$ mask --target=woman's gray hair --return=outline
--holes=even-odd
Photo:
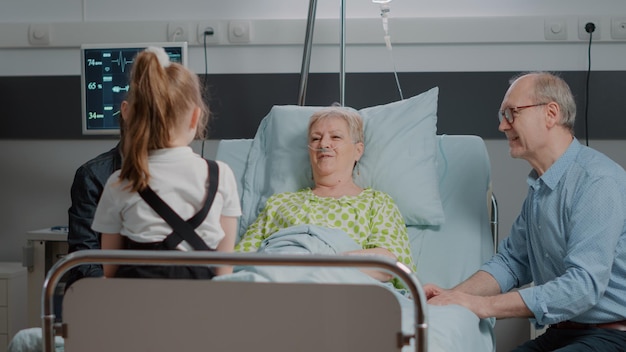
[[[346,108],[344,107],[332,106],[321,109],[315,112],[310,118],[308,126],[308,135],[310,135],[312,126],[321,120],[333,117],[338,117],[343,119],[347,124],[351,139],[355,143],[364,143],[364,131],[362,118],[358,112],[352,109]]]
[[[574,128],[576,113],[576,105],[574,97],[568,84],[560,77],[554,73],[537,71],[539,72],[531,72],[519,75],[511,79],[511,83],[523,76],[533,75],[534,92],[530,95],[535,103],[552,102],[556,102],[560,107],[562,116],[559,124],[569,129],[572,134],[574,133]]]

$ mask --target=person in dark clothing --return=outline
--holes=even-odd
[[[92,220],[106,181],[113,172],[121,168],[122,159],[120,150],[119,142],[115,147],[86,162],[77,169],[74,178],[71,188],[71,205],[68,211],[68,253],[89,249],[101,249],[100,234],[91,229]],[[75,281],[84,277],[103,277],[102,265],[95,264],[77,266],[72,269],[66,282],[68,288]]]

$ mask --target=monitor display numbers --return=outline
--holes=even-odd
[[[129,77],[131,68],[137,54],[148,46],[152,46],[154,44],[138,44],[134,46],[114,45],[105,45],[83,46],[82,51],[83,62],[82,67],[83,118],[83,134],[119,134],[120,103],[125,99],[129,89]],[[170,57],[171,61],[185,65],[186,43],[167,43],[167,45],[154,45],[163,47]]]

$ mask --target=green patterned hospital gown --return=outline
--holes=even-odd
[[[240,242],[236,246],[235,250],[241,252],[252,252],[257,250],[264,239],[281,229],[296,225],[309,224],[340,229],[344,231],[364,249],[379,247],[384,248],[395,254],[399,261],[415,271],[415,266],[412,258],[405,224],[401,214],[392,198],[385,193],[368,188],[364,190],[358,196],[346,196],[339,198],[317,196],[308,188],[295,192],[289,192],[272,195],[267,201],[263,210],[254,223],[250,225]]]

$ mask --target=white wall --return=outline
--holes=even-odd
[[[191,50],[190,66],[197,72],[204,72],[204,54],[196,33],[197,24],[207,22],[216,24],[218,44],[209,46],[209,73],[299,72],[308,6],[306,0],[230,0],[132,1],[60,0],[44,2],[5,0],[0,5],[0,75],[75,75],[80,73],[78,45],[91,42],[166,41],[168,23],[188,25]],[[617,59],[626,55],[626,39],[614,39],[611,33],[611,19],[618,19],[626,23],[626,2],[619,0],[588,1],[584,0],[556,1],[479,1],[445,0],[439,1],[393,0],[390,4],[390,32],[394,48],[394,57],[398,71],[509,71],[537,69],[550,70],[585,70],[587,65],[587,41],[578,38],[579,21],[592,20],[600,26],[594,35],[592,68],[598,70],[624,70],[626,61]],[[346,0],[347,38],[346,69],[353,72],[388,71],[392,66],[384,45],[379,7],[368,0]],[[339,39],[338,20],[340,12],[339,1],[319,0],[314,48],[311,63],[311,72],[337,72],[339,68],[339,52],[336,44]],[[249,44],[233,44],[228,39],[228,25],[231,20],[250,20],[252,37]],[[49,45],[31,45],[28,39],[30,26],[44,26],[50,31]],[[567,35],[564,40],[546,40],[545,25],[560,21]]]
[[[234,45],[224,37],[219,38],[220,44],[208,46],[209,73],[259,73],[300,72],[302,45],[296,38],[303,37],[308,0],[179,0],[175,1],[155,0],[66,0],[44,1],[4,0],[0,3],[0,76],[59,75],[80,75],[79,44],[97,38],[103,41],[160,41],[167,40],[166,31],[168,22],[189,23],[192,37],[199,20],[227,26],[229,20],[251,20],[253,38],[250,44]],[[577,27],[580,19],[592,19],[600,24],[599,39],[593,46],[592,70],[626,70],[626,42],[611,38],[611,19],[626,17],[626,3],[622,0],[580,0],[558,1],[528,0],[487,0],[470,2],[463,0],[439,0],[435,1],[393,0],[391,4],[390,30],[395,44],[393,54],[398,71],[455,72],[550,70],[587,70],[587,42],[578,38]],[[0,140],[0,239],[0,260],[20,260],[25,231],[66,223],[70,186],[74,171],[82,162],[112,146],[114,141]],[[347,0],[348,29],[347,72],[389,71],[392,64],[382,42],[382,34],[368,26],[379,26],[379,8],[366,0]],[[487,145],[492,161],[493,183],[500,207],[500,233],[506,235],[526,193],[525,178],[529,168],[525,162],[509,158],[506,142],[502,140],[488,140]],[[315,44],[310,72],[335,72],[339,70],[336,30],[339,13],[339,1],[319,0],[317,13],[319,20],[315,38],[327,44]],[[498,322],[498,349],[507,350],[528,337],[528,325],[524,319]],[[591,144],[626,166],[626,141],[592,141]],[[50,30],[50,45],[34,46],[27,41],[29,25],[43,25]],[[563,21],[567,31],[566,40],[545,40],[545,22]],[[197,72],[204,72],[203,49],[196,40],[190,49],[190,67]],[[115,32],[112,28],[127,29],[137,23],[151,31],[147,32]],[[209,157],[215,154],[215,140],[204,148]],[[25,116],[7,116],[0,113],[0,119],[29,118]]]

